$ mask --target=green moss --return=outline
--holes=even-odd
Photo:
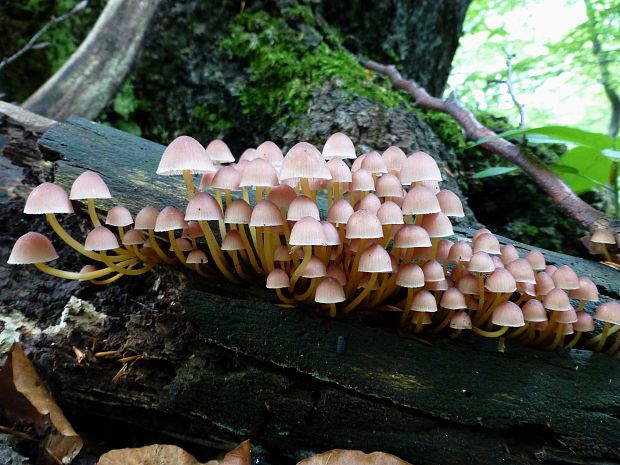
[[[339,38],[334,34],[320,32],[315,26],[315,16],[307,5],[281,9],[281,17],[272,16],[265,11],[244,11],[232,21],[229,35],[221,41],[220,46],[231,58],[245,60],[250,74],[249,81],[238,89],[237,97],[244,113],[251,115],[269,114],[276,121],[287,124],[294,124],[295,115],[308,110],[313,90],[319,89],[325,81],[331,81],[351,93],[391,107],[404,103],[408,100],[402,94],[393,91],[386,81],[367,72],[352,55],[339,47]]]
[[[197,105],[192,110],[191,115],[192,123],[195,125],[209,127],[211,131],[221,132],[233,127],[234,121],[231,120],[220,114],[219,109],[214,105]]]
[[[108,111],[104,112],[99,118],[102,123],[107,124],[134,135],[141,136],[142,132],[140,125],[134,120],[135,113],[141,106],[141,102],[135,94],[133,81],[129,80],[123,86],[118,93],[110,106]]]
[[[433,129],[433,131],[446,145],[454,150],[458,154],[463,152],[468,144],[465,140],[463,131],[453,118],[449,115],[435,111],[423,110],[416,110],[416,115]]]

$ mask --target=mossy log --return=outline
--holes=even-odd
[[[24,345],[77,430],[91,432],[101,426],[144,432],[162,442],[182,442],[191,449],[199,444],[222,449],[249,437],[282,463],[307,451],[340,448],[388,451],[417,464],[620,464],[620,361],[607,355],[578,350],[549,352],[521,346],[508,340],[505,352],[498,352],[497,341],[471,336],[454,340],[444,337],[428,341],[404,337],[374,319],[356,317],[332,320],[318,316],[309,308],[284,309],[276,306],[274,296],[262,289],[261,281],[249,287],[202,280],[163,266],[143,279],[126,279],[105,287],[60,281],[28,268],[10,268],[4,264],[14,238],[31,228],[46,231],[43,222],[9,216],[20,211],[20,199],[0,203],[0,220],[10,228],[1,234],[1,319],[22,323]],[[107,180],[116,202],[126,204],[134,214],[141,205],[184,204],[184,192],[178,179],[156,178],[154,172],[163,147],[87,120],[74,119],[52,125],[38,141],[43,157],[31,156],[27,162],[5,157],[7,149],[19,144],[16,137],[4,140],[2,163],[19,165],[27,171],[21,182],[27,185],[51,175],[67,188],[77,172],[88,168],[97,171]],[[595,262],[543,251],[549,263],[572,265],[580,275],[590,276],[598,285],[604,300],[620,296],[619,272]],[[49,331],[72,296],[83,306],[108,315],[102,328],[82,323],[59,332]],[[104,350],[147,355],[116,383],[111,381],[121,366],[114,357],[76,361],[72,346],[89,354]],[[86,224],[76,215],[64,222],[77,235]],[[1,118],[2,134],[19,126],[14,117]],[[64,263],[75,266],[77,258],[59,247]],[[339,335],[346,339],[344,354],[335,351]],[[51,172],[39,167],[45,160],[56,160]],[[38,131],[24,127],[26,140]],[[513,243],[523,254],[530,248],[525,245]]]

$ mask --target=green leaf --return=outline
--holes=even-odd
[[[473,176],[474,179],[479,179],[491,177],[498,176],[510,173],[519,170],[519,168],[515,166],[511,167],[495,166],[497,167],[491,167],[476,173]]]
[[[503,138],[514,135],[522,135],[524,130],[516,129],[512,129],[495,135],[477,140],[476,142],[466,147],[466,149],[472,148],[485,143],[501,138]]]
[[[605,134],[596,133],[565,126],[544,126],[542,127],[522,130],[516,129],[505,131],[493,137],[485,138],[479,140],[466,148],[470,148],[500,138],[512,136],[528,135],[527,140],[532,143],[567,143],[590,147],[597,149],[600,151],[613,147],[613,139]]]
[[[558,174],[566,173],[575,174],[579,174],[579,173],[578,169],[572,166],[569,166],[561,164],[553,164],[548,167],[552,170],[552,171]]]
[[[578,194],[585,192],[595,187],[604,186],[608,186],[610,168],[612,161],[610,158],[602,155],[600,151],[589,147],[577,146],[563,154],[559,160],[559,164],[569,167],[573,167],[578,173],[561,172],[557,174]]]

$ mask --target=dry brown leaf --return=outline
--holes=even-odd
[[[16,421],[31,423],[40,434],[50,429],[43,442],[43,446],[48,453],[62,463],[70,463],[83,447],[83,441],[74,430],[39,377],[34,366],[27,357],[19,344],[15,342],[4,366],[0,370],[0,390],[3,394],[0,398],[0,405],[11,420]]]
[[[251,465],[251,445],[250,440],[245,440],[247,441],[242,442],[238,447],[226,454],[224,458],[220,461],[214,460],[209,461],[206,465]]]
[[[96,465],[197,465],[203,465],[192,456],[181,448],[173,445],[164,445],[157,444],[138,448],[131,448],[112,450],[102,455]]]
[[[321,454],[315,455],[301,461],[296,465],[412,465],[408,462],[406,462],[393,455],[381,452],[375,452],[368,454],[358,450],[349,450],[335,449]]]
[[[102,455],[96,465],[250,465],[251,461],[251,455],[250,444],[249,440],[240,444],[237,448],[230,452],[220,461],[213,460],[204,464],[196,460],[193,456],[177,446],[156,444],[140,448],[132,448],[113,450]]]

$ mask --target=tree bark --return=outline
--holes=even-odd
[[[150,24],[162,0],[110,0],[102,12],[97,22],[85,40],[64,65],[42,86],[24,102],[23,106],[36,113],[58,120],[63,120],[73,113],[88,118],[95,118],[116,94],[137,59]]]
[[[386,0],[369,2],[361,0],[346,2],[322,2],[322,13],[329,22],[337,26],[345,35],[346,45],[352,47],[354,52],[393,63],[403,70],[404,74],[413,78],[429,91],[431,95],[441,96],[450,73],[452,61],[457,48],[467,10],[471,0]]]
[[[276,300],[259,285],[242,287],[212,280],[197,280],[178,269],[163,266],[141,279],[121,280],[106,287],[60,280],[26,267],[0,267],[0,317],[8,328],[19,326],[26,349],[79,433],[94,435],[119,434],[114,443],[135,445],[135,431],[147,431],[147,441],[157,434],[161,441],[225,449],[248,437],[271,453],[276,464],[299,456],[299,451],[344,448],[388,451],[417,464],[545,464],[620,463],[620,383],[617,359],[589,351],[549,352],[521,346],[508,339],[505,353],[498,352],[496,342],[472,336],[454,340],[442,337],[427,342],[401,337],[381,321],[356,318],[333,320],[319,317],[309,309],[284,309],[271,304]],[[33,130],[23,118],[9,115],[0,118],[1,133],[12,132],[2,143],[2,157],[19,145],[18,129],[33,152],[28,159],[12,156],[6,163],[21,163],[25,186],[53,177],[67,188],[78,170],[96,169],[109,184],[115,200],[134,211],[145,203],[183,205],[185,201],[169,179],[152,175],[164,147],[82,119],[51,125],[39,142],[42,154],[31,143],[41,130]],[[7,226],[0,234],[0,254],[4,263],[14,239],[30,229],[47,233],[43,219],[21,215],[22,204],[14,190],[14,201],[0,204],[0,221]],[[544,251],[548,263],[568,264],[597,283],[604,301],[620,294],[617,271],[593,262]],[[63,225],[79,238],[88,225],[79,214],[63,217]],[[111,381],[122,366],[118,358],[135,354],[145,354],[116,384]],[[58,245],[61,256],[59,267],[79,268],[79,258]],[[63,329],[56,326],[64,308],[77,317]],[[103,326],[89,324],[87,316],[92,310],[105,315]],[[345,353],[336,353],[336,342],[341,335],[346,339]],[[81,364],[75,360],[73,346],[88,354]],[[97,351],[115,351],[110,358],[94,358]],[[52,172],[36,166],[55,160]],[[515,243],[522,256],[530,247]]]

